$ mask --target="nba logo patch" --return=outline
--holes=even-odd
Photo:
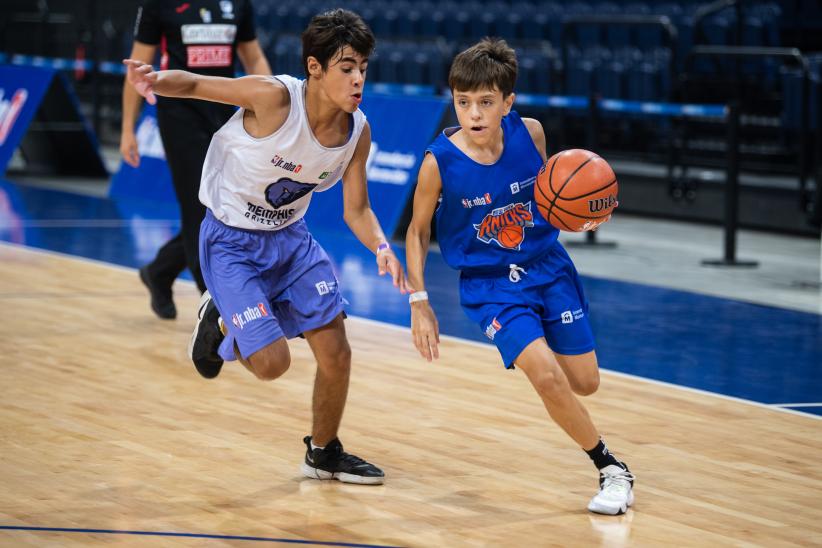
[[[485,334],[490,340],[494,340],[496,333],[501,329],[501,325],[495,317],[490,324],[486,327]]]

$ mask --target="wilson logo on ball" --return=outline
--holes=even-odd
[[[617,201],[615,195],[610,195],[605,197],[592,200],[588,200],[589,208],[590,213],[596,213],[617,206]]]
[[[612,212],[618,205],[618,184],[616,176],[610,165],[602,158],[593,152],[582,149],[570,149],[555,154],[546,161],[537,173],[534,188],[534,197],[538,211],[551,225],[560,230],[575,232],[591,230],[610,219]]]

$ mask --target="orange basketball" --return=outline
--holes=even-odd
[[[502,228],[498,234],[497,238],[501,245],[506,248],[513,249],[517,248],[522,242],[524,238],[523,230],[521,226],[513,226],[509,225]]]
[[[617,207],[618,184],[614,172],[608,163],[595,153],[582,149],[571,149],[554,154],[542,167],[538,173],[535,185],[535,198],[540,214],[555,227],[561,230],[575,232],[591,230],[610,219],[613,209]]]

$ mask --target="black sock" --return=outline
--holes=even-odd
[[[603,440],[601,438],[597,444],[593,449],[585,451],[599,470],[610,465],[615,465],[624,468],[624,466],[610,453]]]

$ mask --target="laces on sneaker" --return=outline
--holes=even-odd
[[[632,488],[635,477],[629,470],[612,465],[600,470],[600,485],[602,491],[626,491]]]
[[[347,465],[351,467],[356,467],[366,465],[371,465],[367,461],[355,455],[344,452],[341,452],[337,457],[338,461]]]

